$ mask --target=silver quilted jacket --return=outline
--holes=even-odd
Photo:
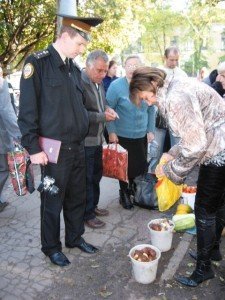
[[[176,183],[182,183],[185,179],[187,175],[193,168],[197,164],[201,164],[206,163],[220,153],[224,153],[225,149],[225,101],[217,92],[207,85],[192,78],[182,78],[182,81],[172,81],[159,90],[157,101],[159,108],[166,119],[172,132],[176,137],[180,137],[180,142],[170,149],[169,153],[176,158],[168,163],[164,166],[164,171],[167,177]]]

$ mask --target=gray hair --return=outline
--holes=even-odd
[[[217,67],[218,74],[223,73],[221,72],[225,72],[225,62],[221,62]]]
[[[141,60],[140,56],[136,55],[131,55],[127,57],[124,62],[124,65],[126,65],[127,61],[131,59],[137,59],[141,62],[139,63],[142,64],[142,60]]]
[[[94,61],[95,61],[100,58],[106,63],[110,62],[109,61],[109,58],[107,54],[102,50],[95,50],[91,52],[90,52],[87,57],[86,61],[86,65],[91,66],[89,65],[93,65]]]

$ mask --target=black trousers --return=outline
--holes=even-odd
[[[103,170],[102,155],[102,146],[92,146],[88,147],[85,147],[86,170],[86,203],[85,218],[84,216],[85,221],[88,220],[95,218],[95,209],[97,206],[99,202],[100,194],[100,181],[102,177]]]
[[[225,166],[220,166],[210,165],[206,166],[202,165],[200,168],[197,186],[197,191],[195,203],[196,228],[197,230],[197,263],[199,264],[210,265],[211,251],[215,246],[219,247],[219,244],[223,228],[225,225]]]
[[[225,203],[225,166],[220,166],[210,165],[206,166],[202,164],[200,167],[198,180],[197,185],[197,190],[195,202],[195,206],[204,208],[208,214],[215,214]]]
[[[60,213],[63,208],[63,212],[65,225],[65,242],[70,245],[79,245],[83,240],[81,237],[84,232],[84,216],[86,201],[86,183],[85,160],[85,155],[83,143],[81,144],[74,144],[71,150],[64,148],[60,150],[59,158],[57,164],[50,163],[46,166],[42,168],[42,175],[43,177],[47,175],[55,179],[55,184],[60,189],[58,194],[54,196],[45,191],[41,193],[41,234],[42,252],[46,255],[50,255],[62,249],[62,245],[60,239]]]
[[[147,171],[147,136],[146,136],[142,138],[130,139],[132,138],[126,138],[118,136],[119,142],[120,145],[128,151],[128,175],[129,183],[130,184],[123,181],[119,181],[120,189],[124,191],[128,189],[129,184],[131,185],[132,185],[133,181],[134,178],[142,174]]]

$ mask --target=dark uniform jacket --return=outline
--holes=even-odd
[[[69,59],[69,69],[65,64],[56,50],[51,44],[47,50],[42,51],[29,56],[26,60],[20,84],[20,105],[18,123],[22,133],[22,144],[30,154],[35,154],[42,151],[39,145],[38,137],[42,136],[60,140],[63,145],[69,145],[74,143],[83,141],[88,131],[89,122],[88,115],[83,103],[84,99],[81,84],[81,76],[80,71],[73,62]]]

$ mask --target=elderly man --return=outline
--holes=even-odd
[[[102,227],[106,224],[95,216],[103,216],[108,215],[108,210],[98,208],[98,205],[100,193],[100,189],[99,185],[102,177],[102,144],[104,140],[103,132],[104,132],[105,123],[116,119],[116,113],[111,109],[106,107],[104,87],[102,81],[106,74],[107,73],[109,60],[107,54],[101,50],[95,50],[88,55],[86,62],[86,68],[82,72],[82,84],[84,92],[85,106],[88,112],[90,121],[88,134],[85,139],[86,176],[86,206],[85,217],[86,225],[92,228],[98,228]]]
[[[21,79],[21,89],[19,119],[19,124],[22,134],[22,144],[28,151],[32,163],[42,165],[42,181],[46,175],[55,179],[55,185],[59,187],[59,192],[54,196],[46,190],[41,191],[41,234],[42,252],[50,258],[51,262],[59,266],[66,266],[71,263],[62,252],[62,245],[60,239],[60,213],[63,208],[65,227],[65,245],[69,248],[76,247],[87,253],[95,253],[98,249],[85,242],[82,236],[84,232],[84,217],[86,197],[86,189],[84,139],[88,131],[89,122],[87,111],[84,106],[84,102],[80,71],[72,61],[76,56],[83,53],[88,43],[91,26],[95,26],[103,21],[98,18],[79,18],[75,16],[63,16],[62,24],[56,41],[45,50],[31,55],[26,60]],[[45,137],[61,141],[61,146],[57,164],[49,162],[48,157],[39,144],[39,136]]]

